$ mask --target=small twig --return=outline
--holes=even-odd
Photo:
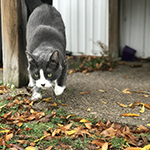
[[[118,92],[122,92],[117,89],[118,88],[113,88]]]

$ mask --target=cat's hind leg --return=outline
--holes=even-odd
[[[62,73],[58,80],[56,81],[54,89],[54,92],[56,96],[61,95],[66,87],[65,88],[65,83],[67,76],[68,65],[66,64],[63,69],[62,72]]]

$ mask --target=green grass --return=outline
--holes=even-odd
[[[13,99],[6,99],[0,101],[0,136],[5,137],[4,135],[7,134],[2,132],[1,131],[6,129],[10,130],[8,134],[12,132],[14,136],[10,140],[6,141],[6,144],[0,144],[0,149],[6,149],[7,144],[11,144],[20,145],[24,147],[24,149],[30,145],[28,144],[37,140],[34,147],[37,149],[40,146],[41,149],[45,149],[52,145],[54,150],[72,148],[70,149],[81,150],[90,149],[91,143],[94,140],[101,139],[105,142],[109,142],[113,148],[114,149],[122,149],[123,145],[124,145],[129,148],[129,145],[125,139],[123,138],[114,137],[108,140],[108,139],[103,136],[99,134],[94,130],[90,134],[94,135],[92,136],[87,136],[89,135],[84,133],[84,134],[76,136],[68,136],[64,134],[59,133],[47,140],[43,137],[45,132],[49,133],[51,136],[55,129],[59,129],[59,125],[67,125],[71,123],[73,123],[71,127],[70,126],[70,130],[74,130],[74,128],[81,127],[82,130],[86,129],[85,127],[85,123],[78,121],[74,121],[76,120],[80,118],[81,118],[81,116],[71,115],[71,113],[66,113],[65,109],[64,108],[60,108],[55,110],[46,109],[44,110],[45,116],[52,114],[56,113],[55,114],[54,116],[50,118],[48,122],[43,122],[39,123],[35,122],[38,120],[25,121],[23,122],[21,126],[18,126],[18,122],[16,123],[12,123],[8,120],[3,118],[3,116],[10,112],[12,112],[11,116],[19,114],[20,116],[24,114],[25,113],[30,112],[31,107],[27,105],[24,104],[26,103],[16,104],[16,103],[10,107],[7,107],[8,104],[13,103],[16,101]],[[106,122],[100,118],[93,118],[95,117],[91,115],[85,119],[89,121],[91,126],[96,126],[97,123],[101,121]],[[146,135],[150,142],[150,133],[142,133],[145,137]],[[15,98],[20,100],[19,101],[27,99],[24,96],[22,97],[17,97]],[[18,140],[22,140],[28,141],[29,142],[24,142],[20,144],[19,144]],[[60,100],[56,102],[59,103],[58,106],[62,104],[62,100]],[[23,140],[21,137],[21,136],[24,136]],[[139,133],[138,136],[140,137]],[[70,117],[67,116],[70,115]]]

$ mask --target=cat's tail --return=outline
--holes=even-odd
[[[25,0],[27,8],[28,8],[28,10],[29,16],[35,8],[41,5],[42,5],[42,1],[40,0]]]

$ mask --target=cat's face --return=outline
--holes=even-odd
[[[28,68],[30,76],[31,76],[35,83],[36,87],[42,88],[43,89],[47,88],[52,87],[52,86],[56,80],[60,77],[62,69],[62,68],[59,61],[59,53],[58,51],[54,51],[54,52],[49,54],[45,53],[43,55],[43,53],[38,55],[34,55],[27,52],[26,51],[27,55],[29,66]]]

